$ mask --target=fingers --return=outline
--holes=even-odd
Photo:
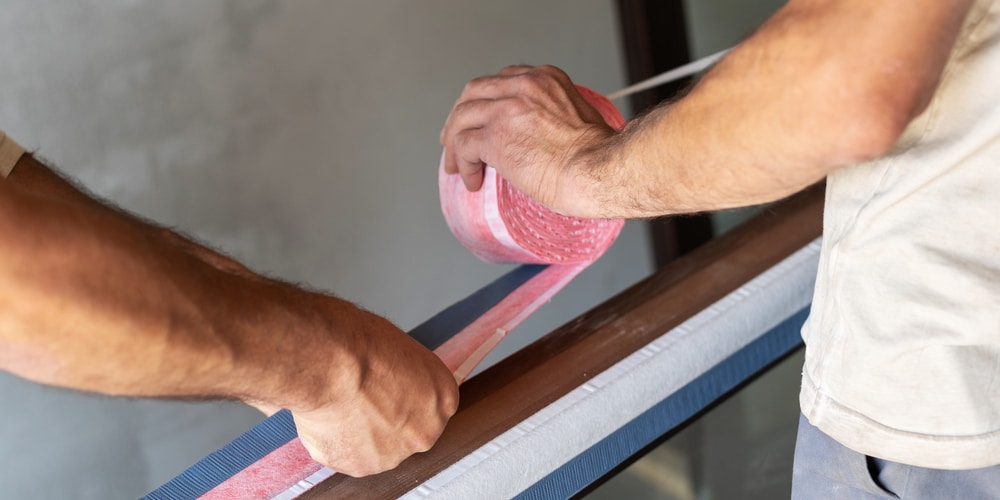
[[[473,191],[480,189],[483,183],[485,165],[492,165],[507,180],[526,192],[541,191],[540,183],[549,169],[562,170],[561,164],[569,149],[576,147],[577,139],[592,127],[607,127],[600,113],[584,99],[566,73],[553,66],[519,66],[503,68],[495,75],[474,79],[466,85],[447,118],[439,138],[444,147],[443,164],[446,174],[459,174],[466,189]]]
[[[468,190],[477,191],[482,186],[485,166],[500,157],[499,151],[490,149],[501,145],[497,131],[506,129],[504,121],[528,111],[524,101],[539,92],[537,88],[546,86],[561,85],[552,78],[547,82],[535,75],[557,72],[559,78],[569,82],[564,73],[553,68],[538,68],[520,65],[504,68],[497,75],[475,79],[468,83],[453,108],[440,134],[439,140],[445,148],[444,168],[446,173],[461,175],[463,183]],[[544,99],[534,99],[544,104]]]
[[[469,191],[477,191],[483,183],[485,165],[498,158],[497,152],[488,149],[496,142],[489,139],[505,127],[505,116],[520,110],[520,106],[509,99],[481,99],[462,102],[456,106],[452,121],[448,126],[449,130],[445,145],[444,162],[445,171],[450,174],[460,174],[464,184]]]
[[[439,141],[442,146],[448,146],[447,139],[457,131],[454,119],[463,114],[458,110],[465,104],[482,100],[487,101],[494,100],[509,96],[513,93],[511,78],[524,73],[515,73],[515,71],[523,71],[523,69],[511,69],[515,68],[527,68],[525,67],[511,67],[504,70],[509,70],[507,74],[501,74],[477,78],[467,83],[459,97],[456,101],[439,135]]]
[[[338,472],[354,477],[361,477],[379,473],[392,469],[414,454],[428,451],[443,432],[444,424],[457,408],[457,389],[454,404],[447,402],[435,412],[405,420],[405,425],[379,414],[368,414],[348,411],[342,414],[325,415],[321,418],[292,413],[301,443],[314,460]]]
[[[456,109],[464,103],[483,99],[490,100],[506,95],[510,92],[506,87],[506,81],[509,76],[513,76],[513,73],[505,75],[501,74],[481,77],[471,80],[466,84],[455,103],[439,135],[439,141],[441,145],[446,145],[446,138],[451,127],[452,118],[456,115]]]
[[[556,87],[562,90],[575,92],[575,88],[567,75],[558,68],[551,66],[536,67],[519,65],[506,67],[495,75],[477,78],[467,83],[461,94],[455,103],[439,135],[440,144],[447,147],[449,137],[462,130],[454,124],[455,118],[464,114],[468,108],[462,109],[464,104],[482,100],[490,101],[517,96],[532,96],[540,91],[551,96],[559,93],[554,91]]]
[[[438,357],[386,320],[367,313],[361,328],[366,334],[356,337],[364,342],[363,349],[349,349],[355,361],[346,363],[363,376],[344,385],[342,381],[353,377],[338,374],[339,386],[331,386],[332,396],[321,398],[318,405],[311,404],[303,411],[291,411],[301,441],[312,458],[338,472],[357,477],[378,473],[395,467],[412,454],[427,451],[442,433],[447,422],[458,406],[458,388],[448,369]]]
[[[459,173],[467,190],[474,192],[479,190],[483,183],[485,174],[484,170],[486,165],[480,158],[485,155],[479,153],[485,133],[482,128],[462,131],[454,138],[451,157],[453,170],[449,173]]]

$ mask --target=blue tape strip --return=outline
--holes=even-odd
[[[423,323],[409,331],[409,335],[431,350],[435,349],[480,317],[513,291],[546,268],[546,265],[522,265],[511,271],[462,300],[445,309]]]
[[[199,461],[170,481],[142,498],[151,500],[195,499],[203,495],[226,480],[297,436],[291,414],[286,410],[281,410],[250,429],[225,446]],[[521,265],[462,300],[447,308],[411,330],[409,334],[430,350],[435,349],[474,321],[517,288],[548,266],[542,265]]]
[[[655,440],[684,422],[745,380],[792,350],[801,344],[800,330],[810,310],[807,306],[671,395],[545,477],[518,495],[515,499],[547,499],[571,497]]]

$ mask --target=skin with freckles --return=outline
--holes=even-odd
[[[435,442],[458,404],[457,384],[447,367],[433,354],[387,320],[343,300],[261,276],[233,260],[168,229],[161,228],[97,201],[72,185],[30,155],[24,155],[0,189],[0,315],[0,369],[40,383],[114,395],[180,398],[222,398],[242,400],[269,413],[285,407],[292,412],[301,440],[314,459],[341,473],[360,476],[391,469],[411,454],[427,450]]]
[[[606,127],[576,92],[567,75],[555,67],[513,66],[467,83],[440,133],[446,172],[460,175],[471,191],[480,187],[484,165],[489,165],[525,193],[558,212],[581,217],[636,218],[746,206],[780,199],[824,178],[831,170],[880,156],[890,149],[910,121],[928,105],[972,0],[792,0],[710,70],[682,99],[664,104],[628,124],[619,134]]]

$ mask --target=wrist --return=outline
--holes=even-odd
[[[562,169],[563,179],[559,184],[558,202],[554,204],[554,210],[565,215],[589,218],[615,218],[617,197],[613,191],[621,183],[615,180],[619,175],[622,167],[623,149],[622,134],[610,131],[594,131],[593,136],[587,141],[587,146],[579,149],[569,158],[567,166]]]
[[[669,108],[661,106],[652,112],[632,121],[602,144],[599,155],[600,161],[594,169],[600,176],[600,182],[595,181],[588,197],[600,210],[594,217],[628,219],[663,216],[672,213],[664,203],[666,193],[672,193],[676,183],[682,182],[683,169],[674,168],[677,164],[676,151],[670,147],[663,147],[668,135],[659,126],[662,116]]]
[[[233,395],[249,404],[286,408],[296,412],[307,411],[336,402],[330,399],[354,393],[360,384],[361,369],[356,359],[364,344],[357,337],[360,310],[346,301],[303,290],[281,283],[268,280],[257,284],[261,289],[257,296],[257,319],[247,326],[250,331],[236,338]]]

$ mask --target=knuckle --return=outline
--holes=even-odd
[[[460,394],[457,385],[452,385],[444,395],[441,403],[444,414],[449,417],[457,411],[460,401]]]
[[[435,432],[423,432],[414,435],[411,441],[411,448],[413,453],[421,453],[430,450],[436,442],[439,434]]]
[[[540,66],[537,70],[541,78],[544,82],[546,90],[554,95],[560,95],[564,94],[573,88],[573,84],[569,76],[562,70],[555,66],[548,65],[544,66]]]
[[[517,75],[510,78],[517,92],[528,92],[537,91],[544,83],[544,77],[534,70]]]
[[[532,66],[524,64],[516,64],[514,65],[506,66],[497,73],[497,76],[507,77],[520,74],[531,71],[533,68]]]
[[[490,85],[496,80],[496,77],[491,75],[485,75],[474,78],[467,82],[463,89],[463,94],[467,94],[475,92],[482,87]]]
[[[523,70],[531,67],[526,65],[520,64],[514,64],[506,66],[500,70],[500,74],[513,72]]]
[[[436,441],[436,439],[426,438],[417,442],[414,448],[414,453],[423,453],[428,451],[432,448]]]
[[[525,99],[521,97],[517,97],[509,100],[508,109],[511,114],[516,115],[523,115],[528,113],[532,110],[532,104]]]
[[[536,68],[536,71],[549,77],[559,81],[568,81],[569,79],[568,75],[561,69],[555,66],[551,65],[543,65]]]
[[[529,73],[525,73],[517,77],[516,89],[519,94],[526,96],[537,98],[557,94],[559,90],[564,88],[562,81],[556,76],[547,71],[536,68]]]
[[[457,411],[459,407],[459,398],[456,394],[456,396],[448,398],[443,405],[443,413],[446,419],[454,415]]]
[[[456,104],[450,116],[464,116],[469,114],[476,104],[475,101],[464,100],[466,101],[461,101]]]

